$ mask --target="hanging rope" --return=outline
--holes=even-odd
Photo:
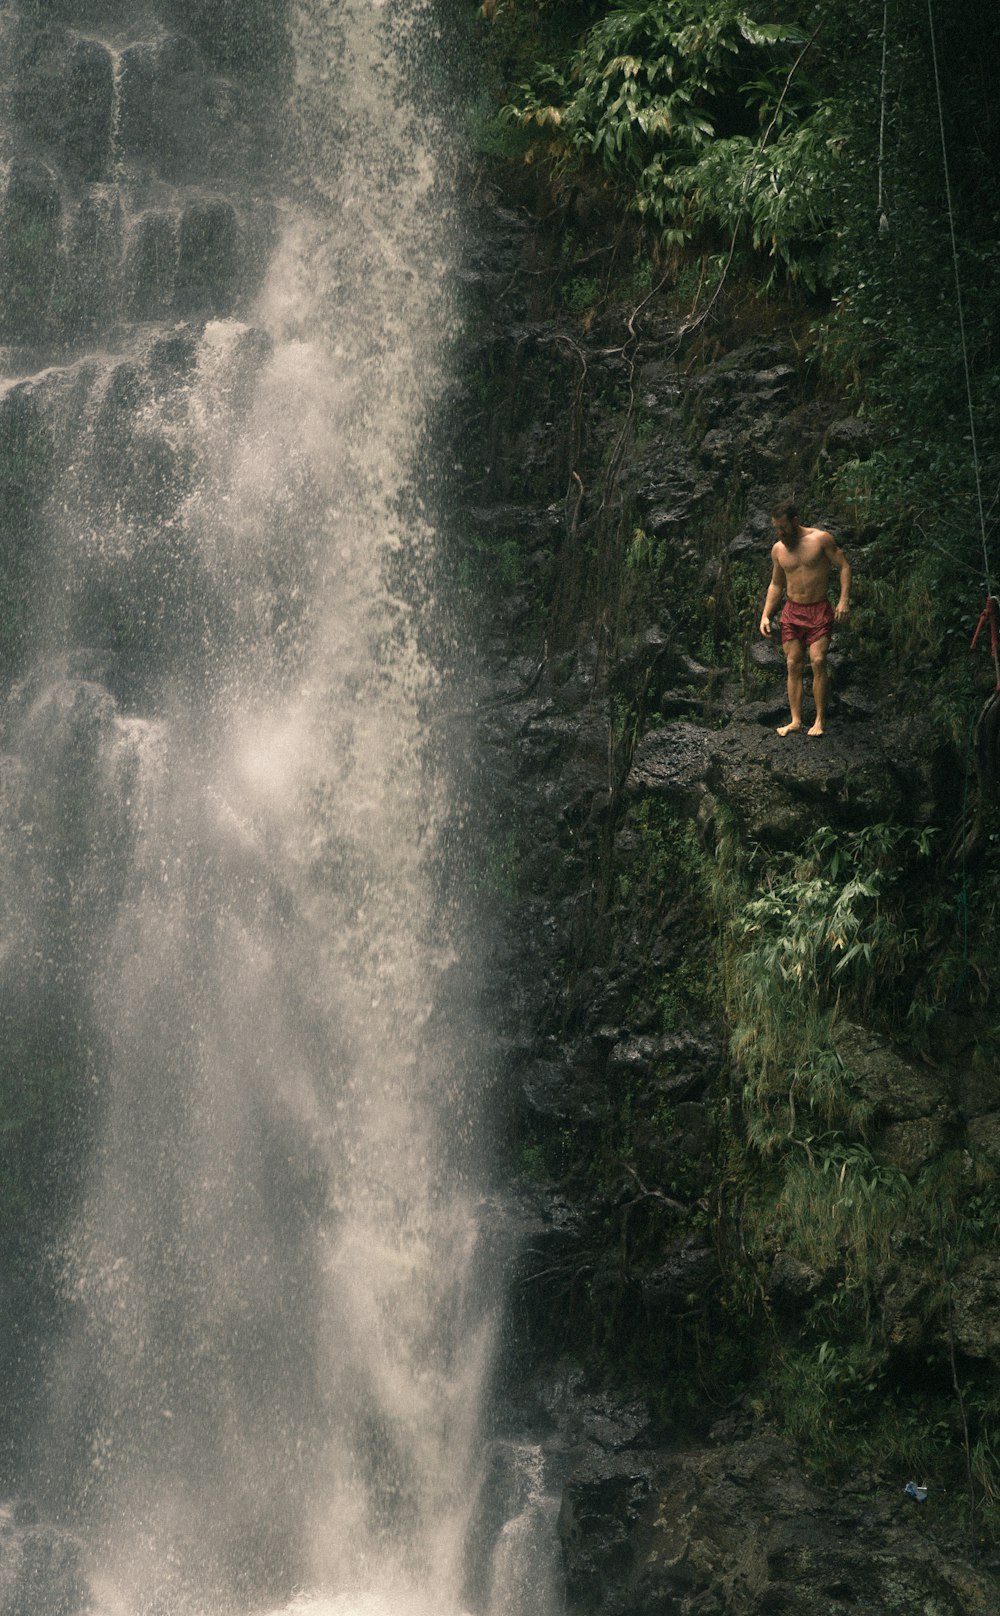
[[[878,228],[880,235],[889,231],[889,221],[885,206],[884,179],[884,160],[886,113],[888,20],[888,0],[884,0],[881,73],[880,115],[878,161],[878,187],[877,206]]]
[[[960,269],[947,149],[947,143],[933,7],[933,0],[927,0],[928,18],[954,276],[959,329],[986,591],[986,599],[972,638],[970,649],[974,649],[983,630],[988,628],[996,687],[984,705],[971,731],[971,750],[980,791],[980,801],[995,801],[1000,791],[1000,601],[994,588],[989,556],[976,431],[975,412],[963,306]],[[963,896],[967,905],[967,892],[964,873],[967,860],[973,851],[978,851],[984,832],[981,806],[977,811],[973,826],[969,829],[966,810],[963,806],[962,831]],[[966,913],[964,924],[967,951],[968,918]],[[969,772],[967,758],[966,785]]]
[[[983,629],[988,626],[989,632],[991,653],[997,675],[996,692],[1000,695],[1000,613],[998,609],[1000,603],[992,593],[988,595],[973,635],[970,648],[974,650]]]
[[[929,26],[942,155],[943,170],[952,252],[959,330],[969,421],[972,456],[987,594],[986,605],[973,641],[973,645],[986,619],[991,622],[991,644],[998,691],[1000,691],[1000,657],[995,630],[998,599],[993,584],[988,550],[978,451],[972,387],[966,335],[960,271],[947,149],[945,125],[932,0],[927,0]]]

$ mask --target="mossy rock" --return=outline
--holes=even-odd
[[[910,1122],[935,1116],[949,1100],[949,1082],[946,1074],[940,1070],[908,1060],[871,1029],[848,1021],[835,1023],[833,1031],[834,1045],[839,1056],[865,1095],[872,1101],[880,1118],[886,1123]]]
[[[114,318],[120,295],[124,226],[120,197],[101,190],[84,196],[72,222],[72,244],[53,297],[53,313],[60,326],[76,340],[92,335],[101,324]]]
[[[239,230],[235,212],[231,204],[222,200],[194,203],[185,210],[180,223],[175,300],[177,308],[184,313],[199,310],[219,315],[230,311],[236,299],[239,271]]]
[[[1000,1368],[1000,1258],[984,1251],[961,1266],[953,1282],[953,1306],[955,1342],[962,1352],[972,1359],[987,1359]]]
[[[125,298],[129,313],[140,319],[152,318],[165,313],[173,301],[178,259],[178,220],[174,214],[160,211],[151,211],[144,214],[136,221],[131,234],[124,270]]]
[[[70,30],[54,23],[36,30],[23,29],[19,43],[15,111],[20,121],[40,144],[56,148],[61,164],[84,180],[98,180],[105,176],[110,165],[114,101],[114,68],[109,48],[98,40],[76,37]]]
[[[51,301],[61,266],[62,244],[62,201],[54,174],[41,164],[19,161],[12,165],[0,213],[0,339],[25,344],[39,341],[54,325]]]
[[[10,389],[0,400],[0,513],[16,519],[23,518],[45,492],[53,454],[52,436],[37,401],[32,383],[21,383]],[[4,537],[4,551],[9,554],[10,540]]]
[[[171,22],[192,35],[214,66],[257,80],[278,89],[286,83],[291,71],[292,59],[287,0],[168,0],[165,9]]]
[[[204,138],[205,68],[200,51],[193,40],[183,36],[136,43],[121,54],[119,144],[125,158],[153,156],[162,168],[163,161],[188,146],[192,138]]]

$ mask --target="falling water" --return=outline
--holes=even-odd
[[[68,1319],[35,1460],[39,1492],[86,1539],[96,1607],[109,1616],[282,1609],[318,1616],[456,1616],[467,1607],[467,1544],[482,1466],[482,1404],[495,1336],[476,1213],[476,1059],[467,1024],[446,1011],[469,964],[466,936],[434,881],[452,801],[433,719],[447,693],[427,648],[434,535],[417,492],[418,463],[442,374],[451,269],[441,131],[406,83],[425,19],[416,4],[302,0],[291,9],[295,65],[273,251],[255,305],[193,325],[135,328],[135,352],[111,346],[30,380],[61,457],[46,588],[30,628],[35,657],[6,705],[4,836],[16,845],[6,910],[12,998],[84,1030],[96,1136],[82,1207],[62,1265]],[[171,196],[132,181],[122,151],[122,39],[114,54],[113,190],[130,241],[152,205],[169,216]],[[505,1540],[487,1616],[523,1616],[531,1600],[509,1563],[518,1530]],[[122,473],[116,410],[132,408],[130,479]],[[549,1610],[549,1567],[537,1573],[535,1610]]]

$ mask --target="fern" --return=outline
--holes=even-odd
[[[657,0],[655,4],[617,9],[596,21],[560,62],[541,63],[500,116],[541,136],[539,150],[558,177],[584,178],[589,170],[622,187],[628,205],[653,225],[667,245],[681,245],[699,232],[719,227],[740,232],[771,261],[772,277],[786,273],[812,288],[830,275],[829,251],[821,245],[826,233],[834,173],[845,144],[834,105],[802,95],[789,95],[783,55],[791,45],[798,52],[805,37],[795,24],[757,22],[731,0],[696,7],[691,0]]]

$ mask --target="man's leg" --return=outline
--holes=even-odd
[[[809,736],[819,736],[823,734],[826,711],[828,687],[828,667],[826,659],[831,637],[827,635],[808,646],[812,673],[812,685],[816,711],[815,721],[808,731]]]
[[[802,716],[804,647],[800,640],[793,638],[784,642],[783,646],[787,667],[787,688],[791,719],[789,723],[779,727],[777,731],[779,735],[784,735],[801,729]]]

